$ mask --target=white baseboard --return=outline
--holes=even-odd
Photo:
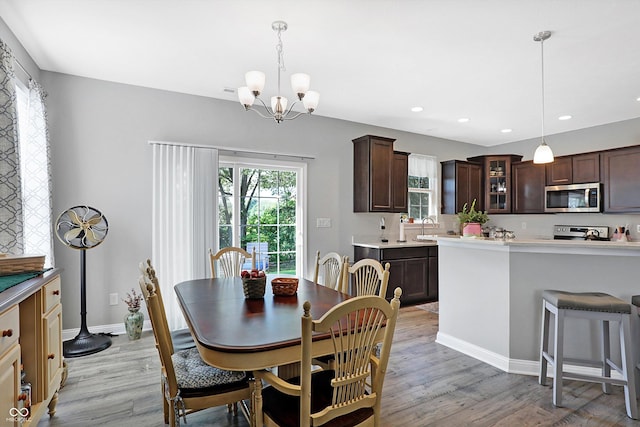
[[[539,376],[539,360],[510,359],[504,356],[446,334],[437,332],[436,342],[493,366],[507,373],[535,376]],[[599,368],[565,364],[563,371],[588,375],[600,375],[601,371]],[[615,379],[622,379],[621,374],[613,369],[611,375]],[[553,372],[549,368],[547,373],[549,377],[553,377]]]
[[[118,335],[125,335],[126,331],[123,323],[117,323],[119,324],[104,325],[100,325],[92,326],[88,328],[91,333],[100,333]],[[66,329],[62,331],[62,340],[64,341],[75,338],[79,332],[81,328],[77,328],[73,329]],[[145,320],[143,324],[143,331],[148,331],[152,330],[150,320]]]

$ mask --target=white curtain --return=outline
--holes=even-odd
[[[409,156],[408,171],[409,176],[424,177],[433,177],[437,175],[435,157],[429,156],[418,154],[413,154],[413,153]]]
[[[45,267],[50,267],[54,265],[53,250],[51,171],[49,139],[45,101],[46,94],[40,84],[30,79],[26,102],[23,110],[19,111],[20,131],[20,144],[24,218],[25,242],[25,253],[45,255]]]
[[[209,277],[208,249],[213,248],[217,238],[217,203],[218,153],[216,149],[173,144],[153,143],[153,190],[152,213],[152,263],[156,270],[164,300],[169,326],[172,330],[186,327],[173,287],[181,281]]]

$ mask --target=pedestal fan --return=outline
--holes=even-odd
[[[100,334],[93,334],[88,331],[86,319],[86,251],[99,245],[107,235],[108,223],[106,219],[97,209],[86,206],[75,206],[61,213],[56,222],[56,235],[61,242],[71,248],[80,250],[80,271],[81,325],[79,334],[75,338],[63,342],[63,353],[65,357],[79,357],[99,352],[108,348],[112,343],[109,336]]]

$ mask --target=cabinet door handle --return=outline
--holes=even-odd
[[[2,337],[11,337],[13,334],[13,330],[11,329],[7,329],[9,330],[3,330],[2,333]]]
[[[51,293],[53,293],[53,295],[60,295],[60,290],[55,290]]]
[[[50,359],[50,360],[55,358],[55,354],[51,353],[52,354],[48,354],[47,358]]]

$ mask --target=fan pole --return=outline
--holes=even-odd
[[[81,287],[80,291],[81,305],[81,325],[79,333],[75,338],[63,342],[63,355],[70,358],[79,357],[96,353],[106,349],[110,347],[112,343],[111,339],[108,335],[94,334],[90,333],[87,327],[86,316],[87,312],[86,305],[86,249],[80,249],[80,273]]]

